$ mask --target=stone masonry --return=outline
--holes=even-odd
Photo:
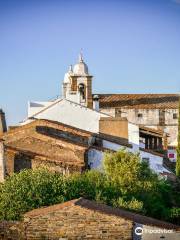
[[[4,145],[3,141],[0,140],[0,182],[3,182],[5,177],[5,167],[4,164],[5,166],[4,153]]]
[[[134,228],[138,222],[140,225],[155,227],[163,229],[173,229],[175,232],[175,238],[171,239],[178,239],[178,227],[172,224],[164,222],[154,219],[120,209],[110,207],[106,205],[97,203],[86,199],[80,198],[63,203],[33,210],[25,214],[23,220],[20,222],[0,222],[0,240],[5,240],[9,239],[14,240],[40,240],[44,239],[59,240],[97,240],[102,239],[117,240],[129,240],[133,239]]]

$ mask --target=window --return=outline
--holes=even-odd
[[[173,119],[177,119],[178,117],[177,118],[177,113],[173,113]]]
[[[165,124],[165,111],[166,110],[163,109],[159,110],[159,124],[160,126],[164,126]]]
[[[121,109],[117,108],[115,108],[115,117],[121,117]]]
[[[143,114],[139,113],[138,114],[138,118],[142,118],[143,116]]]

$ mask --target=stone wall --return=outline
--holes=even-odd
[[[68,240],[73,239],[71,240],[82,239],[86,240],[107,239],[124,239],[128,240],[132,239],[133,222],[129,220],[119,217],[113,215],[105,214],[90,209],[75,205],[71,204],[72,201],[52,206],[47,208],[41,209],[36,209],[41,211],[38,215],[25,214],[24,221],[22,222],[5,222],[7,221],[0,222],[0,240],[41,240],[46,239],[57,240],[61,239]]]
[[[71,204],[71,201],[66,203],[52,206],[47,209],[41,209],[39,213],[32,213],[25,215],[24,222],[26,225],[26,235],[27,239],[85,239],[93,239],[91,240],[100,239],[132,239],[132,234],[133,222],[116,216],[106,214],[83,207],[77,205]]]
[[[5,177],[5,161],[4,156],[5,158],[4,153],[4,144],[1,140],[0,142],[0,182],[3,182]]]
[[[16,221],[0,221],[0,240],[19,240],[24,239],[23,230],[20,222]]]
[[[53,160],[46,157],[30,153],[25,153],[10,149],[6,149],[5,153],[6,159],[6,174],[9,175],[13,174],[15,172],[19,172],[24,169],[35,169],[41,167],[45,167],[51,171],[65,174],[76,172],[80,172],[84,170],[86,165],[82,166],[77,164],[78,165],[71,164],[64,162],[64,163]],[[87,158],[82,154],[83,161]]]
[[[85,199],[82,198],[76,199],[64,203],[58,204],[52,206],[35,209],[25,214],[21,222],[8,222],[6,221],[0,222],[0,240],[41,240],[45,239],[58,240],[89,240],[98,240],[103,239],[116,240],[126,240],[137,239],[137,235],[134,237],[134,228],[140,223],[144,230],[144,227],[153,226],[149,228],[153,228],[156,227],[160,229],[170,229],[174,231],[174,239],[178,239],[180,233],[178,233],[179,227],[170,223],[164,222],[151,218],[137,214],[121,209],[115,208]]]
[[[18,172],[23,169],[33,169],[42,166],[46,167],[53,171],[60,172],[72,172],[76,171],[80,172],[86,168],[87,162],[87,155],[88,141],[90,136],[90,133],[67,126],[63,124],[58,124],[54,122],[50,122],[43,120],[38,120],[26,125],[9,131],[5,134],[3,136],[5,147],[6,171],[7,175],[10,175],[14,172]]]
[[[144,125],[148,127],[157,128],[155,129],[159,128],[166,131],[170,135],[168,138],[168,144],[173,145],[177,144],[178,121],[178,119],[179,118],[175,118],[175,114],[178,117],[178,109],[141,109],[135,108],[137,109],[129,108],[118,108],[121,113],[120,117],[127,117],[128,121],[139,125]],[[105,113],[112,115],[110,116],[115,116],[116,109],[112,107],[113,108],[101,108],[100,110]]]

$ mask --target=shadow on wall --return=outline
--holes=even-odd
[[[14,172],[17,173],[24,169],[31,169],[32,167],[32,157],[22,153],[17,153],[14,158]]]

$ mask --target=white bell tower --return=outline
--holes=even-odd
[[[83,58],[82,53],[80,53],[78,63],[73,66],[75,67],[70,66],[69,71],[65,74],[62,88],[63,90],[63,97],[67,99],[82,105],[88,107],[92,108],[92,77],[89,73],[88,71],[88,67],[84,61]]]

